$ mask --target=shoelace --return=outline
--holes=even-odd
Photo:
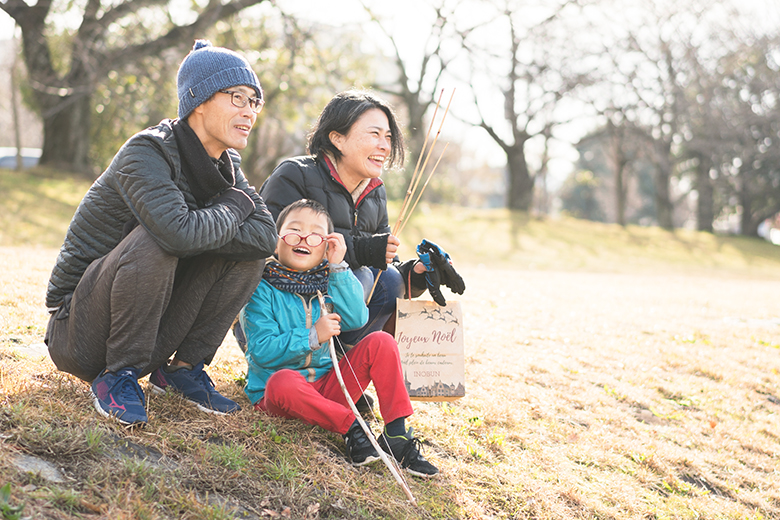
[[[215,386],[209,375],[205,371],[201,369],[200,374],[196,376],[196,380],[200,381],[206,390],[206,391],[210,393],[215,390]]]
[[[356,431],[349,436],[351,443],[354,448],[363,448],[371,444],[369,439],[365,435],[361,435],[362,431]]]
[[[411,437],[403,446],[400,456],[400,460],[402,467],[408,467],[411,463],[420,458],[420,451],[422,444],[420,440],[416,437]]]
[[[117,390],[116,396],[117,395],[124,401],[130,402],[136,399],[139,399],[142,405],[145,405],[145,397],[143,393],[140,389],[135,378],[135,374],[130,371],[117,373],[117,379],[111,387],[108,393],[112,393]]]

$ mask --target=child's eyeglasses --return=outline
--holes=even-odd
[[[320,245],[326,240],[321,234],[314,233],[304,236],[294,232],[290,232],[282,236],[281,239],[289,246],[296,246],[305,241],[306,244],[311,247],[316,247]]]

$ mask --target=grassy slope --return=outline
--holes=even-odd
[[[507,212],[420,207],[401,238],[411,245],[424,235],[446,247],[462,268],[469,289],[461,299],[466,323],[467,397],[446,405],[416,403],[412,425],[426,436],[426,452],[443,469],[443,477],[432,482],[410,482],[421,507],[410,507],[383,467],[355,471],[343,462],[341,439],[315,428],[246,411],[231,417],[213,419],[188,409],[175,396],[149,397],[150,426],[142,430],[126,430],[99,418],[92,408],[87,385],[56,371],[49,361],[23,347],[41,343],[47,317],[41,303],[46,280],[68,221],[88,183],[0,172],[0,440],[0,485],[12,482],[11,505],[25,504],[24,515],[36,518],[232,518],[242,506],[249,515],[300,518],[767,518],[780,516],[778,382],[780,333],[775,305],[780,285],[778,248],[759,240],[644,228],[622,228],[573,220],[524,220]],[[245,369],[239,351],[229,336],[210,372],[220,390],[249,406],[235,382]],[[57,463],[66,481],[57,484],[11,466],[10,457],[28,453]]]

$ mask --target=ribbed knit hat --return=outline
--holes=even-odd
[[[178,110],[178,117],[183,120],[198,106],[206,101],[217,91],[235,86],[244,85],[254,88],[258,97],[262,99],[262,90],[257,76],[245,58],[226,48],[212,46],[211,41],[200,39],[195,41],[192,51],[185,57],[180,66],[177,78],[177,85],[179,105]]]

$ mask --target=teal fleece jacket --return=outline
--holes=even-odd
[[[320,317],[320,307],[317,295],[307,296],[284,291],[273,287],[263,279],[238,317],[247,339],[246,357],[248,365],[247,383],[245,391],[251,402],[256,404],[264,395],[267,381],[274,372],[283,369],[294,369],[310,382],[316,381],[332,368],[328,343],[318,344],[310,339],[314,325]],[[328,291],[326,302],[333,305],[333,311],[341,316],[341,331],[354,330],[363,326],[368,321],[368,310],[363,300],[363,287],[349,268],[343,263],[343,267],[331,267]]]

